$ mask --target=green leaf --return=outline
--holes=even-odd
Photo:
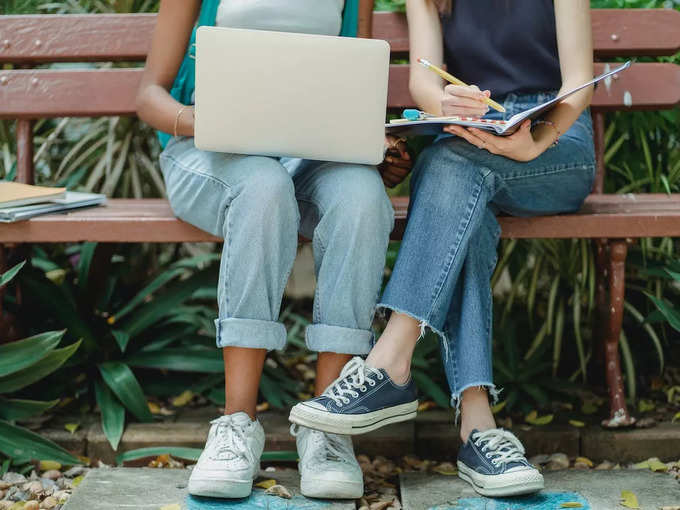
[[[56,405],[59,401],[59,399],[51,401],[39,401],[15,399],[7,399],[0,397],[0,419],[11,421],[21,420],[41,414],[48,409]]]
[[[651,294],[646,293],[649,298],[653,301],[657,308],[664,316],[668,322],[671,327],[680,332],[680,311],[677,310],[663,300],[656,297]]]
[[[116,458],[116,463],[121,464],[125,462],[150,457],[155,457],[159,455],[168,454],[176,458],[194,461],[198,459],[202,451],[201,449],[184,447],[157,446],[159,447],[152,447],[130,450],[120,454]]]
[[[66,331],[52,331],[47,332],[15,342],[11,342],[0,346],[0,377],[11,374],[30,366],[44,357],[58,345],[65,332]]]
[[[168,286],[164,292],[137,310],[133,317],[120,328],[125,331],[132,337],[134,337],[164,317],[172,315],[177,307],[190,297],[199,288],[203,286],[212,286],[216,285],[216,273],[212,268],[209,270],[199,272],[184,280],[177,281]]]
[[[71,357],[81,344],[81,340],[75,343],[61,349],[54,350],[32,365],[18,372],[0,378],[0,394],[3,394],[18,390],[39,380],[58,369],[67,359]]]
[[[436,402],[442,408],[447,409],[450,405],[450,401],[448,396],[423,370],[413,370],[412,373],[413,378],[417,385],[422,391]]]
[[[0,274],[0,288],[10,282],[18,273],[27,261],[23,261],[18,264],[14,266],[3,274]]]
[[[95,383],[96,400],[101,412],[101,422],[103,431],[113,450],[117,451],[118,446],[124,430],[125,420],[125,409],[118,399],[112,393],[106,385],[97,380]]]
[[[129,411],[142,422],[149,422],[154,421],[148,407],[147,402],[140,386],[132,371],[126,364],[119,362],[107,362],[99,365],[100,371],[104,380],[108,386]]]
[[[87,242],[82,244],[80,254],[78,265],[78,285],[82,293],[86,294],[88,289],[90,268],[97,246],[97,242]]]
[[[224,373],[224,362],[220,351],[216,349],[207,350],[203,350],[180,348],[167,348],[159,351],[140,352],[126,359],[125,362],[131,366],[181,371],[199,372],[206,373]]]
[[[127,332],[118,330],[112,330],[111,332],[119,347],[122,353],[124,353],[126,349],[128,343],[130,339],[130,335]]]
[[[0,419],[0,451],[9,457],[14,458],[37,460],[53,460],[68,465],[80,464],[80,461],[58,445],[24,428],[13,425]]]

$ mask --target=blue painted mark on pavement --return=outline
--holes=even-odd
[[[582,510],[592,510],[586,499],[579,494],[574,492],[542,492],[538,494],[522,497],[492,498],[479,497],[473,498],[461,498],[455,503],[444,505],[438,505],[427,510],[559,510],[562,503],[575,502],[582,504]]]
[[[224,499],[200,497],[188,495],[186,501],[188,510],[303,510],[321,510],[331,505],[328,501],[308,499],[298,494],[291,499],[284,499],[276,496],[266,495],[260,490],[254,490],[252,494],[247,498],[239,499]]]

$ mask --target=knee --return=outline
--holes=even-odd
[[[295,192],[293,182],[286,170],[278,161],[267,157],[252,156],[247,158],[249,167],[247,176],[243,181],[237,193],[238,196],[242,196],[255,204],[275,208],[295,200]]]
[[[377,170],[369,167],[357,167],[359,171],[355,172],[351,179],[345,180],[342,190],[339,190],[332,203],[328,204],[325,214],[333,221],[337,228],[348,228],[357,233],[363,233],[370,237],[374,237],[379,239],[388,237],[393,227],[394,214],[391,202],[386,192],[381,178]]]

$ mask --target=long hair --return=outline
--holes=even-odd
[[[442,14],[450,14],[452,7],[452,0],[434,0],[437,7]]]

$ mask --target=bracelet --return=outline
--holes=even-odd
[[[180,117],[183,112],[192,107],[189,105],[183,105],[177,112],[175,119],[173,132],[175,137],[179,136],[178,135],[178,129],[179,121]]]
[[[534,122],[534,126],[542,124],[552,127],[556,134],[555,140],[553,142],[550,146],[553,147],[557,145],[561,136],[561,132],[560,131],[557,127],[555,123],[549,120],[538,120]]]

